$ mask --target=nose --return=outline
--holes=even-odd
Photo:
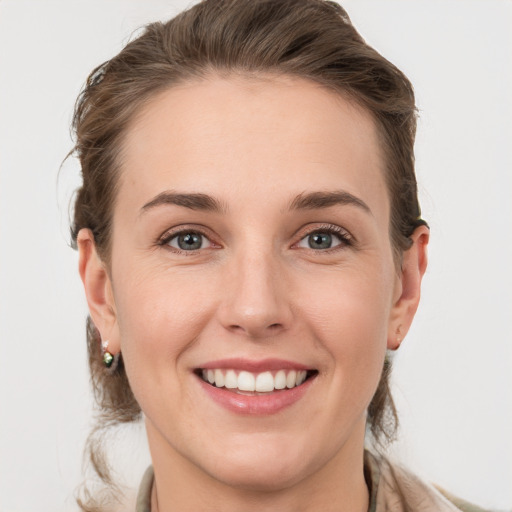
[[[218,291],[223,296],[218,312],[220,321],[227,330],[255,339],[261,339],[274,336],[286,330],[290,327],[292,319],[289,292],[282,267],[271,254],[259,253],[249,254],[245,251],[229,262],[223,285],[223,290]]]

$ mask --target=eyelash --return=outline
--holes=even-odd
[[[220,247],[220,245],[212,241],[212,236],[201,229],[196,227],[192,227],[188,228],[186,227],[173,231],[168,231],[165,233],[158,239],[157,244],[159,246],[168,246],[170,250],[174,251],[175,253],[182,254],[188,256],[196,254],[203,249],[189,250],[185,250],[170,246],[170,242],[181,235],[193,234],[198,235],[205,238],[212,246]]]
[[[347,247],[355,246],[355,241],[352,235],[345,229],[339,226],[331,224],[325,224],[323,225],[317,226],[313,229],[309,229],[300,235],[300,239],[298,243],[294,244],[294,246],[311,236],[315,234],[325,234],[334,235],[340,240],[340,244],[324,249],[319,249],[307,248],[310,250],[317,253],[330,253],[338,250],[342,250]]]
[[[300,235],[299,241],[293,244],[293,248],[297,248],[299,243],[306,239],[306,238],[315,234],[325,234],[334,235],[339,239],[340,244],[324,249],[319,249],[307,248],[308,250],[319,253],[328,253],[343,249],[354,245],[355,241],[352,235],[345,229],[333,224],[326,224],[317,226],[313,229],[304,230]],[[191,234],[195,234],[205,238],[212,246],[221,247],[220,245],[212,241],[212,236],[208,234],[202,229],[195,227],[185,228],[174,231],[169,231],[163,234],[157,241],[157,245],[162,246],[167,246],[173,251],[179,254],[183,254],[189,256],[195,254],[204,249],[184,250],[169,245],[172,240],[182,235]]]

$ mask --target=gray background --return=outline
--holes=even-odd
[[[507,0],[353,0],[343,2],[362,36],[407,73],[416,88],[421,115],[417,147],[417,164],[424,214],[432,226],[430,266],[425,279],[423,299],[414,327],[395,359],[394,389],[402,421],[401,441],[394,447],[394,454],[421,474],[467,499],[499,509],[512,507],[512,150],[512,3]],[[76,161],[67,161],[58,177],[59,165],[72,145],[68,130],[74,101],[90,69],[120,50],[135,28],[154,19],[167,18],[191,2],[144,0],[66,0],[52,1],[0,0],[0,512],[57,512],[75,509],[72,492],[80,480],[81,450],[92,419],[85,358],[84,321],[87,310],[77,275],[77,255],[68,246],[68,202],[78,182]],[[124,466],[131,468],[126,481],[134,485],[147,463],[142,428],[120,434]]]

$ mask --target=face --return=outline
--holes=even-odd
[[[257,489],[290,486],[354,456],[361,457],[366,410],[379,381],[390,331],[408,320],[400,317],[401,277],[396,273],[389,236],[389,204],[376,128],[369,114],[339,96],[305,80],[284,78],[214,78],[175,87],[152,98],[129,127],[123,147],[119,187],[114,209],[110,273],[105,282],[107,313],[95,320],[113,352],[121,349],[132,389],[144,412],[153,459],[165,458],[223,483]]]

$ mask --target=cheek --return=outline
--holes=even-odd
[[[173,415],[162,415],[162,410],[172,404],[173,410],[179,410],[184,422],[192,421],[194,416],[188,396],[189,390],[183,378],[183,356],[199,337],[205,326],[208,316],[207,312],[214,309],[215,295],[210,287],[200,286],[193,277],[157,268],[132,271],[142,266],[134,265],[120,270],[119,274],[123,279],[114,290],[116,298],[117,316],[123,357],[129,382],[136,399],[147,417],[158,420],[167,431],[174,431]]]
[[[302,305],[303,316],[312,319],[312,325],[318,328],[327,343],[335,350],[338,346],[347,344],[357,350],[364,347],[377,346],[386,341],[387,326],[390,310],[392,292],[389,280],[384,279],[378,273],[351,271],[346,271],[338,275],[328,276],[322,280],[317,280],[314,286],[305,286],[300,295],[305,298],[296,300],[298,305]],[[359,340],[358,345],[350,341]]]
[[[208,312],[214,310],[216,297],[212,286],[207,285],[211,280],[199,279],[190,273],[171,272],[167,269],[153,268],[135,272],[129,270],[142,266],[136,264],[120,270],[119,274],[124,277],[115,288],[117,315],[121,341],[121,348],[130,376],[146,371],[157,377],[159,366],[166,370],[160,375],[167,375],[179,361],[179,357],[199,336],[208,317]]]
[[[324,282],[318,281],[316,286],[307,288],[307,300],[298,300],[303,307],[301,316],[309,319],[309,328],[313,330],[313,337],[327,354],[327,371],[333,367],[333,385],[334,389],[343,391],[345,397],[360,397],[363,403],[370,400],[379,380],[386,351],[388,326],[391,300],[391,282],[378,272],[359,273],[354,271],[342,273],[337,277]],[[305,289],[302,296],[306,295]]]

